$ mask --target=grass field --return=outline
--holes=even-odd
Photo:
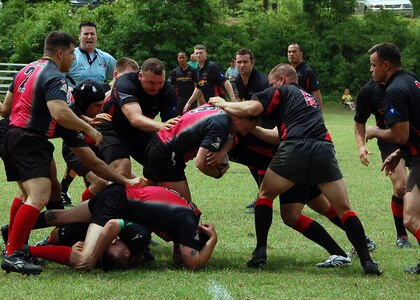
[[[414,238],[409,236],[414,248],[406,250],[399,249],[394,245],[396,237],[390,205],[392,190],[389,180],[380,170],[380,155],[374,141],[368,144],[373,154],[370,158],[371,164],[367,169],[359,162],[354,139],[352,113],[335,107],[325,108],[325,119],[335,144],[338,159],[349,191],[351,204],[363,222],[367,234],[375,240],[378,249],[372,254],[374,260],[379,262],[385,273],[379,278],[365,277],[358,259],[353,260],[353,267],[340,269],[318,269],[313,266],[329,257],[327,252],[298,233],[282,224],[278,212],[278,201],[274,206],[275,213],[269,237],[268,262],[260,270],[247,269],[246,263],[255,245],[255,239],[253,215],[244,214],[245,206],[256,196],[257,188],[246,167],[231,163],[230,171],[221,179],[217,180],[204,176],[190,163],[187,170],[187,175],[194,200],[203,213],[201,221],[215,224],[220,239],[206,268],[196,272],[188,272],[171,264],[171,245],[159,240],[161,244],[151,248],[157,259],[139,268],[124,271],[104,272],[98,269],[88,273],[76,271],[68,267],[47,262],[41,275],[28,277],[17,274],[0,272],[0,299],[343,299],[420,299],[420,276],[407,275],[402,269],[415,263],[420,256],[419,246]],[[0,173],[0,179],[3,183],[0,207],[0,224],[7,224],[10,204],[18,188],[12,183],[6,183],[3,169]],[[306,208],[304,213],[322,223],[344,249],[350,250],[351,246],[344,233],[325,218]],[[83,190],[83,181],[79,177],[71,187],[70,191],[73,201],[77,202]],[[30,243],[34,243],[49,234],[47,229],[32,232]],[[59,175],[64,169],[59,142],[55,141]],[[142,170],[136,166],[136,170],[139,174]]]

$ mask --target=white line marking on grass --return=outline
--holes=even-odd
[[[230,294],[226,287],[215,281],[211,280],[207,289],[207,291],[210,295],[212,298],[212,300],[233,300],[233,298]]]

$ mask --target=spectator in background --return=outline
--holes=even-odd
[[[197,70],[198,70],[199,66],[198,68],[198,62],[196,60],[195,55],[193,52],[190,56],[190,61],[188,61],[188,65]]]
[[[304,53],[299,44],[293,43],[288,46],[288,60],[291,66],[296,70],[298,77],[298,83],[300,87],[301,87],[314,96],[318,101],[322,110],[323,103],[320,88],[319,82],[313,69],[308,65],[304,59]]]
[[[177,98],[177,106],[176,111],[177,115],[182,115],[184,107],[187,102],[190,98],[193,93],[195,88],[198,81],[198,75],[196,69],[190,66],[187,62],[188,57],[185,51],[179,51],[177,58],[179,66],[174,69],[169,76],[168,81],[175,87]],[[191,104],[191,109],[197,107],[197,103],[196,101]]]
[[[346,88],[341,98],[342,105],[345,107],[347,106],[353,111],[355,110],[355,106],[353,100],[352,102],[352,97],[348,88]]]
[[[184,112],[190,110],[191,104],[199,98],[200,104],[208,102],[210,97],[218,96],[225,97],[225,89],[228,94],[231,101],[236,101],[232,86],[229,81],[216,63],[207,59],[207,51],[205,45],[196,45],[194,49],[194,53],[197,61],[199,65],[198,78],[198,83],[192,95],[186,104],[184,108]],[[201,93],[204,101],[200,97]]]
[[[235,96],[236,98],[238,95],[238,90],[235,84],[235,81],[237,77],[239,74],[238,69],[236,66],[236,61],[235,59],[231,59],[230,63],[230,67],[226,70],[225,75],[228,79],[232,86]]]

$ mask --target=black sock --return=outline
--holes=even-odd
[[[366,261],[372,261],[367,247],[365,232],[362,224],[356,214],[352,211],[345,214],[342,219],[344,220],[343,224],[347,236],[349,240],[355,248],[359,256],[362,267]]]
[[[255,210],[255,227],[257,242],[257,248],[262,247],[267,247],[267,241],[268,233],[272,223],[272,200],[265,198],[259,198],[256,203]]]
[[[301,215],[293,227],[296,230],[300,232],[307,238],[313,241],[318,244],[322,247],[331,255],[338,255],[342,256],[347,257],[346,253],[336,242],[325,229],[322,225],[311,219],[303,215]]]
[[[394,195],[392,196],[391,205],[392,211],[395,225],[397,233],[397,237],[405,236],[409,236],[408,235],[403,223],[403,198],[398,197]]]
[[[61,181],[61,187],[62,193],[67,193],[70,186],[76,175],[74,171],[73,171],[67,164],[65,173]]]
[[[33,227],[33,229],[37,229],[46,228],[50,226],[50,225],[47,224],[45,220],[45,215],[46,211],[44,211],[40,213]]]

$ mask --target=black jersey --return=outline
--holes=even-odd
[[[130,123],[120,108],[126,104],[132,102],[138,102],[142,110],[143,115],[153,119],[159,114],[162,121],[164,122],[171,118],[176,116],[176,107],[177,99],[175,90],[169,82],[165,81],[163,86],[159,92],[155,95],[150,95],[145,92],[138,77],[138,72],[131,72],[121,76],[115,83],[111,93],[111,99],[104,104],[104,112],[110,114],[112,118],[111,124],[118,133],[124,136],[129,136],[133,133],[137,133],[138,129],[134,128]]]
[[[238,97],[244,100],[250,100],[252,95],[252,94],[263,91],[269,87],[269,82],[267,76],[261,72],[255,69],[255,67],[254,67],[251,72],[247,85],[245,85],[241,76],[238,76],[235,80],[235,84],[238,90]]]
[[[198,83],[197,87],[202,91],[205,101],[208,102],[210,97],[220,96],[223,97],[225,93],[224,89],[222,88],[224,83],[227,79],[224,72],[222,72],[219,66],[215,63],[211,61],[206,60],[203,67],[199,69],[198,76]]]
[[[295,69],[297,73],[298,77],[298,83],[300,87],[301,87],[310,93],[312,93],[312,92],[320,89],[320,85],[315,73],[311,67],[304,61],[302,63],[298,65]]]
[[[297,84],[290,84],[277,87],[273,87],[259,93],[253,94],[252,99],[260,101],[264,108],[264,115],[268,115],[276,122],[279,133],[280,141],[298,139],[317,139],[332,142],[331,138],[327,129],[324,124],[322,113],[317,102],[314,97],[305,91],[299,88]]]
[[[89,206],[92,213],[92,222],[104,226],[109,219],[121,219],[130,221],[150,227],[155,231],[165,235],[165,238],[198,250],[198,242],[196,230],[198,225],[199,219],[190,204],[175,191],[162,187],[157,186],[133,187],[111,184],[102,190],[90,201]]]
[[[221,146],[226,142],[231,128],[230,117],[222,108],[206,104],[183,114],[178,123],[169,129],[159,131],[158,136],[166,148],[170,148],[175,154],[175,160],[189,161],[195,157],[199,148],[202,147],[214,152],[219,151]]]
[[[410,126],[409,133],[409,139],[408,144],[401,148],[406,155],[415,155],[420,154],[420,82],[414,75],[401,70],[393,74],[387,83],[387,86],[384,97],[385,109],[385,122],[387,126],[391,126],[396,123],[401,122],[409,122]]]
[[[197,70],[188,65],[188,67],[184,70],[179,66],[174,69],[169,76],[168,81],[175,87],[177,96],[182,97],[189,98],[192,94],[198,81],[198,75]]]
[[[375,116],[376,124],[379,128],[384,129],[386,128],[384,117],[384,97],[386,86],[383,84],[376,83],[371,78],[360,91],[357,98],[355,115],[354,116],[354,121],[365,124],[372,113]]]

